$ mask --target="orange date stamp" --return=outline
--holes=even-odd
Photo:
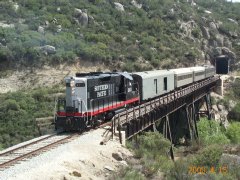
[[[200,166],[189,166],[188,171],[189,174],[205,174],[212,173],[227,174],[228,172],[228,167],[224,165],[224,166],[217,167],[211,166],[212,167]]]

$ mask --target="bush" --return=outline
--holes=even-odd
[[[131,168],[127,167],[128,168],[120,169],[120,170],[116,175],[115,173],[111,179],[112,179],[121,180],[119,179],[131,180],[135,179],[136,180],[144,180],[145,178],[140,173],[135,170]]]
[[[188,159],[181,159],[177,160],[174,164],[174,165],[170,170],[170,171],[167,175],[168,179],[177,179],[181,180],[188,179],[189,175],[190,177],[189,170],[190,166],[193,166],[192,162]]]
[[[169,151],[171,144],[169,141],[170,140],[165,139],[162,134],[158,133],[150,132],[146,132],[144,135],[140,136],[139,137],[138,143],[139,147],[136,150],[136,152],[137,156],[142,157],[144,156],[153,157],[153,160],[154,159],[159,156],[159,154],[166,156],[168,151]]]
[[[204,144],[206,145],[213,144],[226,144],[230,142],[228,138],[226,136],[222,131],[221,129],[222,129],[218,123],[214,121],[205,119],[201,119],[198,123],[197,126],[199,134],[200,141]]]
[[[134,149],[135,155],[137,158],[141,158],[141,162],[143,165],[143,173],[148,177],[160,170],[164,172],[168,172],[172,167],[173,166],[173,162],[169,159],[168,154],[171,144],[168,140],[163,137],[163,135],[157,132],[146,132],[145,134],[138,137],[139,138],[136,145],[132,144],[132,149]]]
[[[230,139],[232,143],[239,144],[240,144],[240,122],[233,122],[233,124],[232,122],[228,128],[227,128],[226,132],[226,136]]]
[[[35,118],[40,117],[44,117],[53,115],[54,105],[54,99],[47,101],[45,94],[59,92],[59,89],[55,88],[47,89],[41,89],[37,90],[9,93],[4,94],[4,96],[0,94],[0,102],[1,100],[0,109],[0,142],[1,148],[5,148],[30,139],[39,135],[35,122]]]
[[[233,109],[229,112],[229,117],[234,120],[239,121],[240,121],[240,103],[237,103]]]
[[[194,163],[197,166],[206,166],[210,167],[215,166],[213,167],[218,167],[219,163],[219,161],[223,152],[223,149],[218,145],[211,145],[209,146],[208,146],[201,151],[200,152],[195,158]]]
[[[16,101],[12,99],[8,99],[10,100],[7,100],[4,102],[6,110],[8,111],[13,110],[13,111],[17,111],[21,108],[20,107]]]

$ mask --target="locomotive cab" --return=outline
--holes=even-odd
[[[65,129],[77,130],[82,129],[89,125],[95,124],[99,119],[103,120],[107,119],[111,119],[114,115],[116,110],[125,107],[126,105],[134,103],[139,101],[139,97],[137,89],[134,85],[132,76],[127,73],[108,73],[96,72],[92,73],[80,73],[76,74],[76,77],[65,77],[66,87],[66,99],[60,102],[64,104],[62,110],[58,109],[55,122],[56,124],[56,129],[62,127]]]

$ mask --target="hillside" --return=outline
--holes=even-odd
[[[100,62],[113,69],[125,70],[130,71],[137,70],[143,70],[157,68],[170,68],[178,66],[186,66],[211,62],[215,56],[222,54],[228,54],[235,69],[238,67],[240,44],[239,35],[240,37],[240,3],[233,3],[222,0],[177,0],[153,0],[149,1],[139,0],[134,0],[130,1],[124,0],[113,1],[107,0],[84,0],[80,1],[76,0],[10,0],[0,2],[0,61],[1,65],[0,70],[0,75],[3,76],[7,74],[5,69],[21,69],[24,67],[31,67],[38,68],[44,65],[56,66],[63,63],[68,64],[74,64],[81,60],[83,61]]]

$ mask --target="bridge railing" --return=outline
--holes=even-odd
[[[175,101],[179,101],[185,97],[191,94],[193,94],[193,92],[202,88],[208,87],[210,85],[218,81],[219,80],[219,76],[215,76],[210,78],[209,78],[199,82],[196,82],[192,84],[191,85],[175,91],[169,93],[163,96],[157,98],[145,103],[135,107],[126,110],[114,116],[112,120],[113,134],[115,131],[115,129],[121,127],[123,124],[128,123],[133,120],[145,115],[158,108],[164,107],[170,103],[174,102]],[[178,105],[177,109],[182,106],[185,102],[181,102],[178,104],[182,104],[182,105]]]

